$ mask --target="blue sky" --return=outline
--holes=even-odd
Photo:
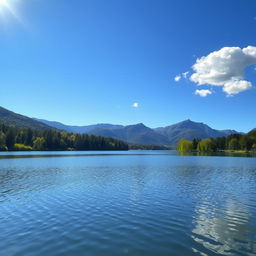
[[[76,0],[72,1],[64,0],[55,1],[51,0],[6,0],[7,3],[0,5],[0,47],[1,51],[0,66],[0,105],[11,110],[28,116],[59,121],[67,124],[82,125],[98,123],[132,124],[142,122],[147,126],[154,127],[169,125],[187,119],[203,122],[217,129],[230,128],[245,132],[256,127],[256,120],[254,114],[256,107],[256,77],[255,65],[247,66],[243,79],[251,83],[250,88],[233,95],[223,92],[223,86],[205,85],[198,85],[189,78],[195,72],[190,68],[195,64],[196,60],[224,47],[239,47],[256,46],[256,2],[252,0],[216,0],[212,1],[202,0],[187,1],[151,0]],[[195,90],[207,89],[210,93],[206,98],[195,94]],[[182,77],[178,83],[174,78],[186,71],[190,72],[187,80]],[[138,103],[137,108],[132,105]]]

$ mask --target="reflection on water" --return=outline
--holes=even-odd
[[[256,157],[256,152],[235,152],[229,151],[231,152],[226,152],[222,151],[224,152],[179,152],[179,155],[184,156],[218,156],[235,157]]]
[[[53,256],[58,255],[167,255],[181,256],[200,255],[214,256],[219,255],[256,255],[256,158],[240,158],[213,156],[178,156],[175,152],[165,151],[134,151],[130,152],[45,152],[41,155],[37,153],[3,154],[0,163],[0,255],[8,256],[17,255],[49,255]]]
[[[192,237],[197,243],[202,244],[206,248],[221,255],[234,255],[239,252],[242,255],[255,255],[256,249],[255,236],[255,230],[251,221],[256,217],[251,216],[250,210],[243,205],[231,199],[222,207],[215,205],[214,207],[207,202],[201,202],[196,209],[197,216],[194,221],[195,227],[192,231],[193,233]]]

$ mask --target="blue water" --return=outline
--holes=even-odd
[[[127,152],[62,152],[0,153],[0,256],[25,255],[60,256],[71,255],[178,255],[182,256],[199,255],[256,255],[256,158],[211,156],[178,156],[175,151],[131,151]]]

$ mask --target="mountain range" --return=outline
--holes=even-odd
[[[82,133],[87,133],[92,130],[100,128],[101,129],[113,129],[120,128],[124,127],[121,125],[103,124],[99,124],[84,126],[78,126],[66,125],[59,122],[53,121],[44,120],[44,119],[33,118],[33,120],[37,121],[46,125],[57,129],[66,131],[68,132],[79,133],[84,134]]]
[[[64,130],[69,132],[86,133],[99,136],[110,137],[118,139],[134,144],[157,145],[169,145],[174,146],[181,138],[189,140],[196,138],[207,138],[211,137],[213,138],[230,135],[238,132],[234,130],[218,130],[214,129],[203,123],[196,122],[189,120],[190,119],[169,126],[156,128],[150,128],[141,123],[127,126],[107,124],[98,124],[86,126],[69,126],[58,122],[54,122],[41,119],[34,119],[47,125],[55,128]]]
[[[169,126],[156,128],[151,128],[146,126],[142,123],[124,126],[123,125],[103,124],[99,124],[83,126],[72,126],[63,124],[59,122],[27,117],[13,112],[1,107],[0,108],[0,123],[5,124],[12,125],[18,128],[47,129],[57,129],[75,133],[85,133],[99,136],[110,137],[128,142],[133,144],[156,145],[164,145],[173,146],[177,144],[178,140],[182,138],[184,139],[191,140],[195,138],[203,138],[227,136],[238,132],[234,130],[216,130],[203,123],[196,122],[189,120],[190,119]]]

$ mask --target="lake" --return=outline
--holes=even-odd
[[[0,153],[0,256],[20,255],[31,256],[79,255],[162,255],[181,256],[200,255],[204,256],[227,255],[256,255],[256,158],[250,157],[200,156],[180,156],[174,151],[130,151],[126,152],[12,152]]]

